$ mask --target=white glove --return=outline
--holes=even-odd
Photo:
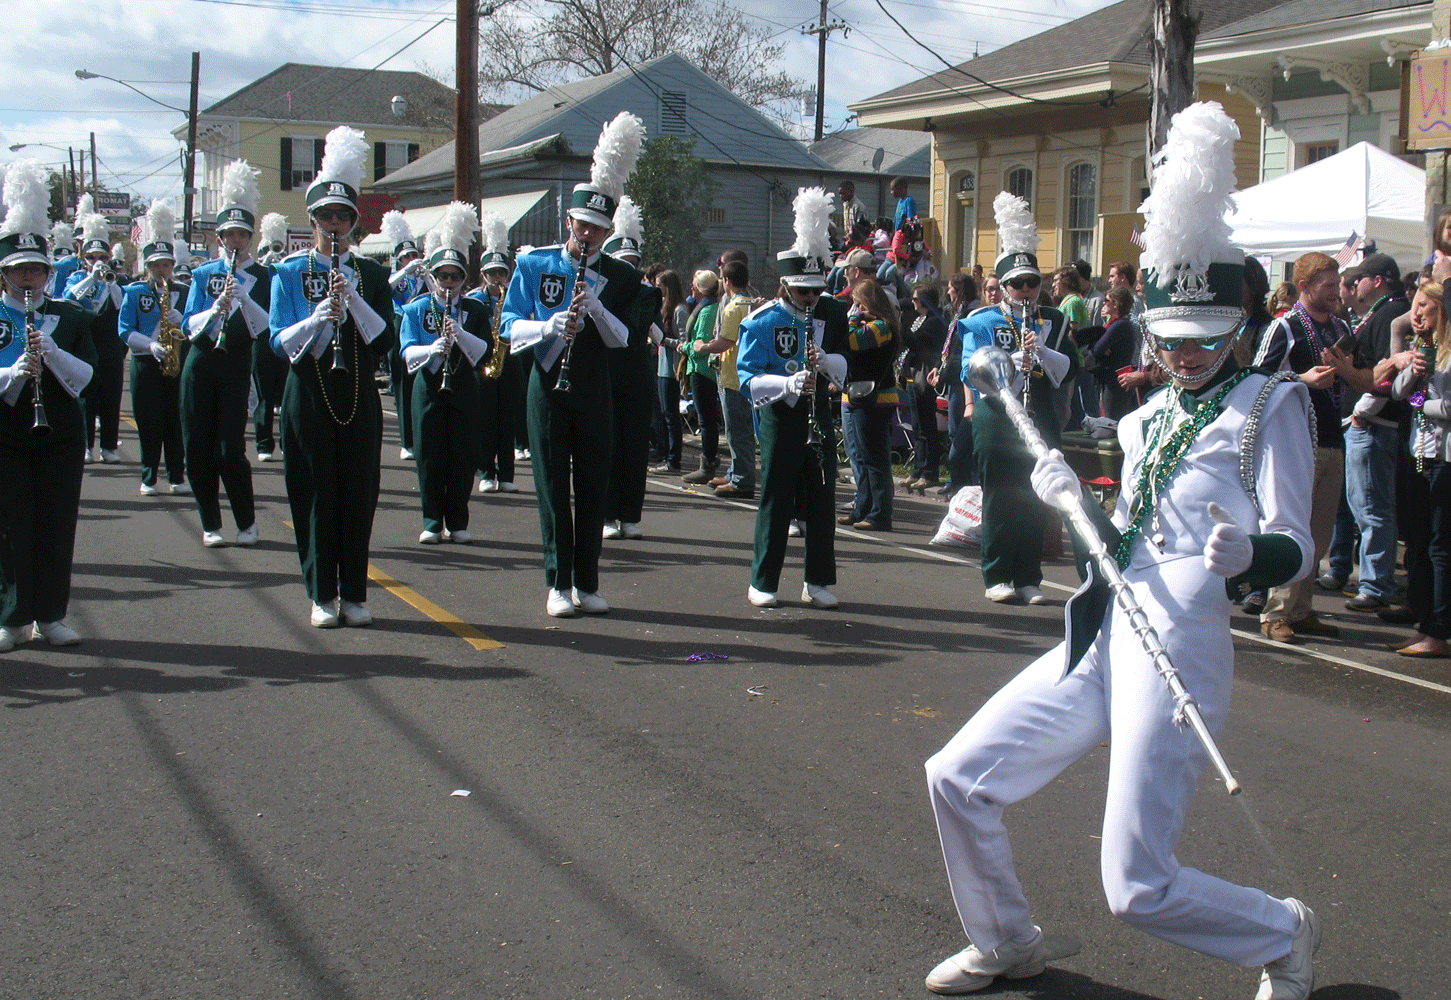
[[[602,303],[598,298],[593,288],[586,285],[583,294],[583,310],[590,316],[598,320],[605,309]]]
[[[1236,524],[1227,512],[1216,503],[1210,502],[1209,513],[1216,522],[1205,545],[1203,558],[1205,567],[1217,575],[1227,578],[1235,577],[1249,569],[1253,558],[1253,547],[1246,532]]]
[[[799,397],[804,392],[805,384],[809,374],[807,370],[802,369],[787,377],[786,384],[788,394],[797,396]]]
[[[158,341],[154,340],[149,343],[150,354],[159,362],[164,361],[166,357],[166,348]]]
[[[183,315],[179,310],[173,308],[168,312],[166,317],[169,324],[178,328],[182,325]]]
[[[431,355],[441,357],[447,354],[451,346],[445,337],[439,337],[429,346],[429,352]]]
[[[546,322],[544,333],[545,336],[561,336],[565,334],[568,321],[568,310],[560,310],[552,315]]]
[[[319,302],[315,308],[311,318],[314,324],[319,325],[332,321],[334,317],[333,306],[333,301],[331,297],[326,297]]]
[[[1080,494],[1080,485],[1078,476],[1066,462],[1061,451],[1054,449],[1045,456],[1038,458],[1030,477],[1032,487],[1039,498],[1050,505],[1067,510]]]

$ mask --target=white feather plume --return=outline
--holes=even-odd
[[[112,259],[123,260],[125,257],[125,244],[121,242],[117,242],[111,245],[111,253]]]
[[[438,249],[441,244],[441,236],[436,227],[427,231],[424,238],[424,244],[425,256],[428,257],[432,255],[434,251]]]
[[[95,209],[94,199],[91,193],[85,193],[78,199],[76,207],[76,218],[79,219],[82,215],[95,214]]]
[[[442,247],[456,250],[466,255],[480,228],[478,210],[468,203],[460,201],[452,201],[446,207],[444,213],[436,227]]]
[[[3,198],[7,211],[4,221],[0,226],[0,236],[27,233],[45,236],[51,231],[48,213],[50,195],[44,172],[37,160],[28,158],[10,163],[5,173]]]
[[[630,238],[643,244],[643,217],[640,207],[626,194],[620,198],[614,217],[614,236]]]
[[[384,214],[380,222],[380,232],[384,239],[388,242],[390,249],[405,241],[414,239],[411,228],[406,218],[402,212],[397,210],[391,210]]]
[[[162,241],[173,242],[175,237],[176,213],[169,200],[158,199],[153,201],[146,214],[143,229],[143,245]]]
[[[87,242],[98,240],[105,242],[109,240],[109,229],[107,219],[98,213],[92,211],[77,215],[76,223],[80,227],[83,240]]]
[[[221,204],[223,208],[235,206],[240,207],[255,216],[261,198],[258,180],[260,172],[244,160],[236,160],[229,164],[224,171],[221,187]]]
[[[274,243],[281,243],[285,244],[287,236],[287,217],[281,213],[271,212],[262,217],[259,228],[262,245],[269,246]]]
[[[356,191],[361,188],[365,165],[369,150],[363,131],[340,125],[328,133],[322,162],[316,180],[321,181],[340,181]]]
[[[993,204],[999,239],[999,255],[1024,252],[1036,255],[1040,239],[1030,206],[1025,200],[1006,191],[1002,191],[995,198]]]
[[[1143,268],[1167,280],[1180,268],[1203,272],[1212,263],[1242,263],[1244,254],[1230,243],[1231,228],[1225,220],[1235,185],[1233,144],[1239,137],[1238,127],[1217,102],[1201,102],[1189,106],[1173,116],[1161,163],[1154,168],[1151,193],[1140,208],[1145,218]]]
[[[834,204],[832,196],[820,187],[804,187],[799,189],[793,203],[795,241],[792,248],[796,253],[829,262],[831,257],[829,230],[830,217]]]
[[[53,248],[65,247],[69,248],[75,237],[75,227],[63,220],[58,220],[52,225],[50,233]]]
[[[481,214],[481,225],[484,242],[484,253],[507,252],[508,230],[508,223],[498,212],[490,210]]]
[[[645,131],[641,120],[630,112],[622,111],[604,126],[594,151],[591,172],[591,184],[617,202],[623,196],[624,184],[634,169],[640,153]]]

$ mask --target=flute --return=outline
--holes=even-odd
[[[1130,625],[1176,702],[1175,723],[1181,727],[1187,724],[1197,736],[1226,785],[1226,790],[1231,796],[1239,794],[1241,787],[1231,772],[1204,720],[1197,704],[1180,679],[1167,650],[1135,598],[1113,555],[1109,553],[1087,511],[1081,494],[1067,494],[1054,503],[1067,514],[1074,528],[1088,549],[1099,571],[1113,590],[1116,602],[1126,615]],[[981,347],[969,358],[969,374],[973,387],[986,395],[998,397],[1024,442],[1036,458],[1044,458],[1050,451],[1024,407],[1007,391],[1014,376],[1011,361],[1006,353],[994,347]]]

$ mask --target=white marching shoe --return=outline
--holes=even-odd
[[[460,529],[449,532],[449,541],[453,543],[466,545],[471,543],[473,538],[472,534],[468,530]]]
[[[582,592],[577,588],[573,588],[572,593],[573,603],[587,614],[603,614],[609,612],[609,606],[603,597],[597,592]]]
[[[764,608],[777,607],[779,603],[775,593],[763,591],[758,589],[753,586],[748,586],[748,600],[751,605]]]
[[[605,523],[602,530],[602,538],[607,540],[614,539],[618,539],[622,537],[622,532],[617,522],[611,521]]]
[[[356,627],[367,626],[373,624],[373,617],[367,609],[364,604],[345,601],[340,601],[340,617],[346,625]]]
[[[70,646],[80,644],[81,636],[62,621],[46,622],[37,622],[35,627],[37,631],[50,646]]]
[[[441,532],[428,530],[424,530],[419,535],[418,540],[420,544],[441,544],[443,536]]]
[[[819,608],[830,609],[838,608],[839,600],[824,586],[813,585],[809,583],[803,583],[801,599]]]
[[[509,482],[499,482],[499,491],[507,493],[515,493],[519,492],[519,488],[511,481]]]
[[[8,652],[12,650],[18,645],[28,642],[32,637],[32,624],[22,626],[0,626],[0,652]]]
[[[138,487],[138,493],[143,496],[153,496],[157,494],[158,490],[156,486],[143,483]]]
[[[257,452],[257,461],[260,463],[267,463],[272,461],[273,457],[273,452]]]
[[[985,595],[988,600],[998,603],[1004,603],[1014,601],[1018,598],[1018,591],[1010,584],[996,584],[986,589]]]
[[[1318,918],[1305,904],[1292,897],[1284,901],[1300,915],[1300,923],[1293,936],[1291,950],[1285,957],[1266,963],[1255,1000],[1307,1000],[1313,990],[1314,982],[1312,959],[1319,947],[1320,931]]]
[[[578,614],[574,603],[569,595],[559,589],[552,589],[548,592],[546,607],[547,614],[554,617],[574,617]]]
[[[339,619],[331,604],[326,605],[314,603],[311,610],[310,623],[314,628],[335,628],[339,626]]]
[[[638,523],[632,522],[621,522],[619,528],[620,533],[625,539],[638,540],[644,538],[643,533]]]
[[[187,495],[192,493],[192,489],[187,482],[182,481],[170,484],[170,492],[175,495]]]
[[[116,450],[101,449],[100,453],[101,461],[105,464],[118,464],[121,460]]]
[[[483,477],[480,481],[478,489],[480,493],[486,493],[497,492],[499,489],[498,481],[492,477]]]
[[[211,548],[224,547],[226,544],[226,540],[220,531],[204,531],[202,540],[205,547]]]
[[[804,533],[804,522],[799,520],[792,520],[788,528],[788,537],[802,537]]]
[[[1024,586],[1017,589],[1017,595],[1024,600],[1027,604],[1036,606],[1049,604],[1049,600],[1037,586]]]
[[[400,449],[400,460],[408,461],[414,459],[414,452],[408,448],[404,447]]]
[[[255,523],[246,529],[239,530],[236,537],[236,544],[240,546],[255,546],[259,537],[257,526]]]
[[[1046,945],[1041,929],[1035,926],[1033,937],[1028,942],[1020,943],[1009,941],[1002,944],[994,951],[984,954],[974,945],[943,961],[930,972],[925,981],[927,989],[938,994],[957,995],[979,991],[991,985],[998,976],[1014,979],[1027,978],[1041,974],[1046,967]]]

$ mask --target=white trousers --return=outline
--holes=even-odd
[[[1152,935],[1242,966],[1257,966],[1288,954],[1299,917],[1283,902],[1255,889],[1240,887],[1179,864],[1174,852],[1195,785],[1209,758],[1192,732],[1173,725],[1173,700],[1120,610],[1113,607],[1093,648],[1065,679],[1062,646],[1045,654],[995,694],[925,767],[954,902],[969,938],[983,952],[1031,932],[1031,912],[1018,880],[1002,815],[1005,807],[1035,793],[1076,760],[1107,739],[1111,745],[1101,856],[1102,881],[1111,913]],[[1207,576],[1199,560],[1185,559],[1151,568],[1132,587],[1216,736],[1227,714],[1232,678],[1232,650],[1223,580]]]

